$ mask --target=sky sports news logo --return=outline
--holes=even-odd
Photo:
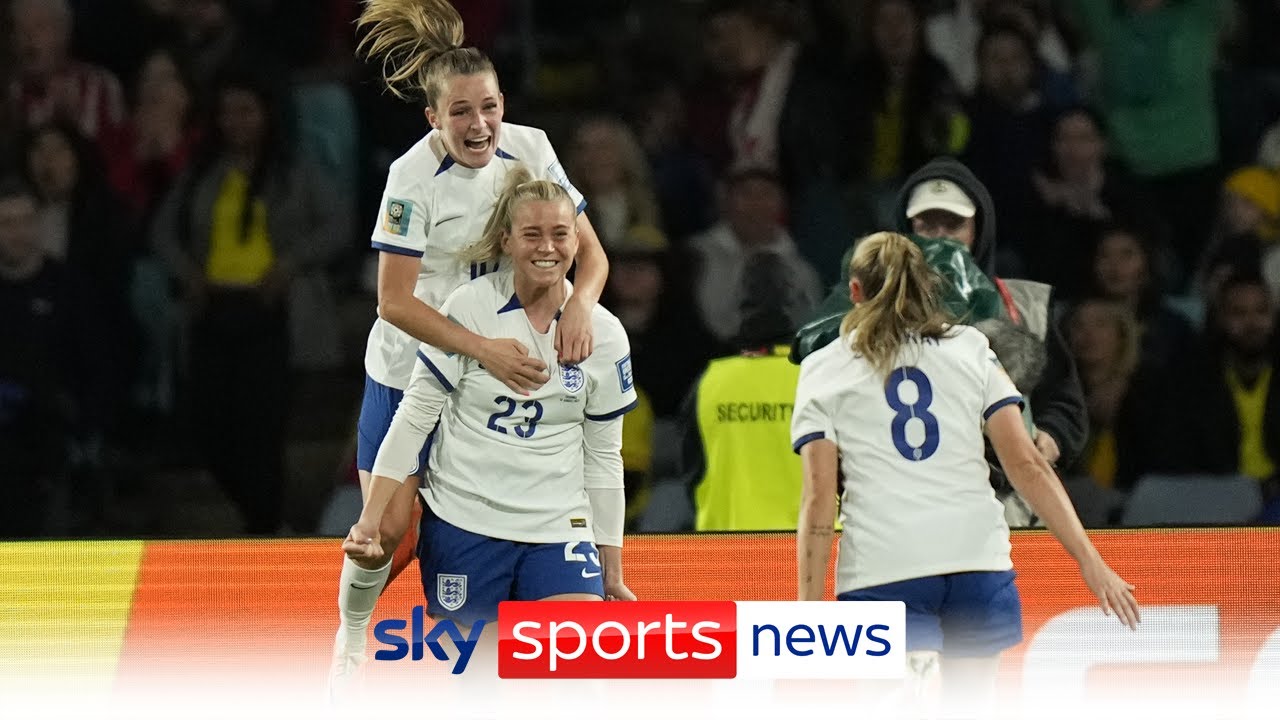
[[[643,602],[503,602],[499,609],[498,675],[509,679],[681,679],[773,678],[778,679],[896,679],[905,675],[905,608],[901,602],[748,602],[713,601]],[[467,669],[485,623],[466,628],[446,619],[428,627],[420,607],[413,610],[411,621],[385,620],[377,624],[373,634],[382,647],[373,654],[377,661],[422,660],[429,654],[441,662],[452,663],[451,672],[458,675]]]

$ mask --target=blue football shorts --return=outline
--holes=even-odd
[[[428,509],[424,509],[420,526],[418,552],[428,613],[434,618],[448,618],[469,625],[479,620],[496,622],[499,602],[510,600],[541,600],[555,595],[578,593],[604,596],[602,573],[595,544],[586,540],[543,544],[501,540],[470,532],[441,519]]]
[[[934,650],[951,657],[982,657],[994,655],[1022,641],[1022,616],[1020,599],[1013,571],[997,572],[967,572],[917,578],[841,593],[837,599],[855,601],[903,601],[906,606],[906,642],[908,651]]]

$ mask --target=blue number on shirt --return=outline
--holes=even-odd
[[[503,434],[507,434],[507,430],[496,422],[500,419],[511,416],[514,412],[516,407],[516,403],[513,399],[503,396],[495,397],[495,403],[502,404],[507,404],[505,410],[493,413],[490,417],[488,423],[488,428]]]
[[[527,440],[535,433],[537,422],[543,417],[543,408],[538,400],[530,400],[523,403],[522,409],[534,411],[532,417],[526,416],[522,427],[519,423],[514,428],[517,436]],[[499,396],[493,401],[500,405],[505,405],[505,408],[491,415],[488,422],[488,428],[502,434],[508,434],[507,429],[497,422],[498,420],[509,417],[514,414],[518,403],[513,399],[505,396]]]
[[[937,451],[939,444],[939,425],[936,417],[928,409],[933,399],[932,386],[926,374],[917,367],[902,367],[893,371],[885,388],[885,397],[888,404],[896,413],[891,426],[891,434],[895,447],[904,458],[910,461],[921,461],[929,458]],[[906,436],[906,428],[908,421],[914,418],[919,419],[924,424],[925,436],[922,446],[914,446],[909,443]],[[901,386],[908,379],[917,387],[917,400],[911,404],[904,403],[900,397]]]
[[[533,436],[536,429],[537,422],[542,418],[543,412],[543,406],[536,400],[530,400],[523,403],[522,408],[526,410],[532,409],[534,413],[532,417],[526,416],[525,421],[528,427],[524,428],[517,426],[515,429],[517,436],[527,439]]]

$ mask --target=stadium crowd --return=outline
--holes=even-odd
[[[612,262],[604,300],[629,333],[639,406],[624,422],[629,527],[635,531],[795,529],[801,474],[787,436],[798,368],[786,359],[790,339],[842,277],[841,261],[856,236],[908,223],[898,199],[916,187],[906,179],[937,156],[958,157],[990,195],[991,276],[1051,284],[1047,322],[1061,334],[1078,378],[1077,438],[1055,437],[1050,453],[1087,525],[1180,521],[1280,523],[1280,337],[1280,4],[1270,0],[627,0],[563,3],[526,0],[455,0],[472,43],[493,57],[504,80],[507,121],[547,128]],[[3,0],[0,25],[0,369],[0,534],[17,537],[345,533],[361,506],[353,456],[365,334],[373,318],[375,252],[368,246],[389,164],[427,131],[421,111],[383,93],[376,69],[355,61],[357,0]],[[1200,517],[1171,506],[1194,496]]]

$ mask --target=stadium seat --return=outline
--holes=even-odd
[[[1115,514],[1124,506],[1125,494],[1115,489],[1101,487],[1094,482],[1092,478],[1085,476],[1064,477],[1062,481],[1082,523],[1088,528],[1106,527],[1112,524]]]
[[[1254,522],[1262,510],[1262,495],[1258,482],[1250,478],[1238,476],[1193,475],[1177,476],[1148,475],[1139,480],[1129,498],[1121,524],[1127,526],[1219,524],[1246,524]]]

